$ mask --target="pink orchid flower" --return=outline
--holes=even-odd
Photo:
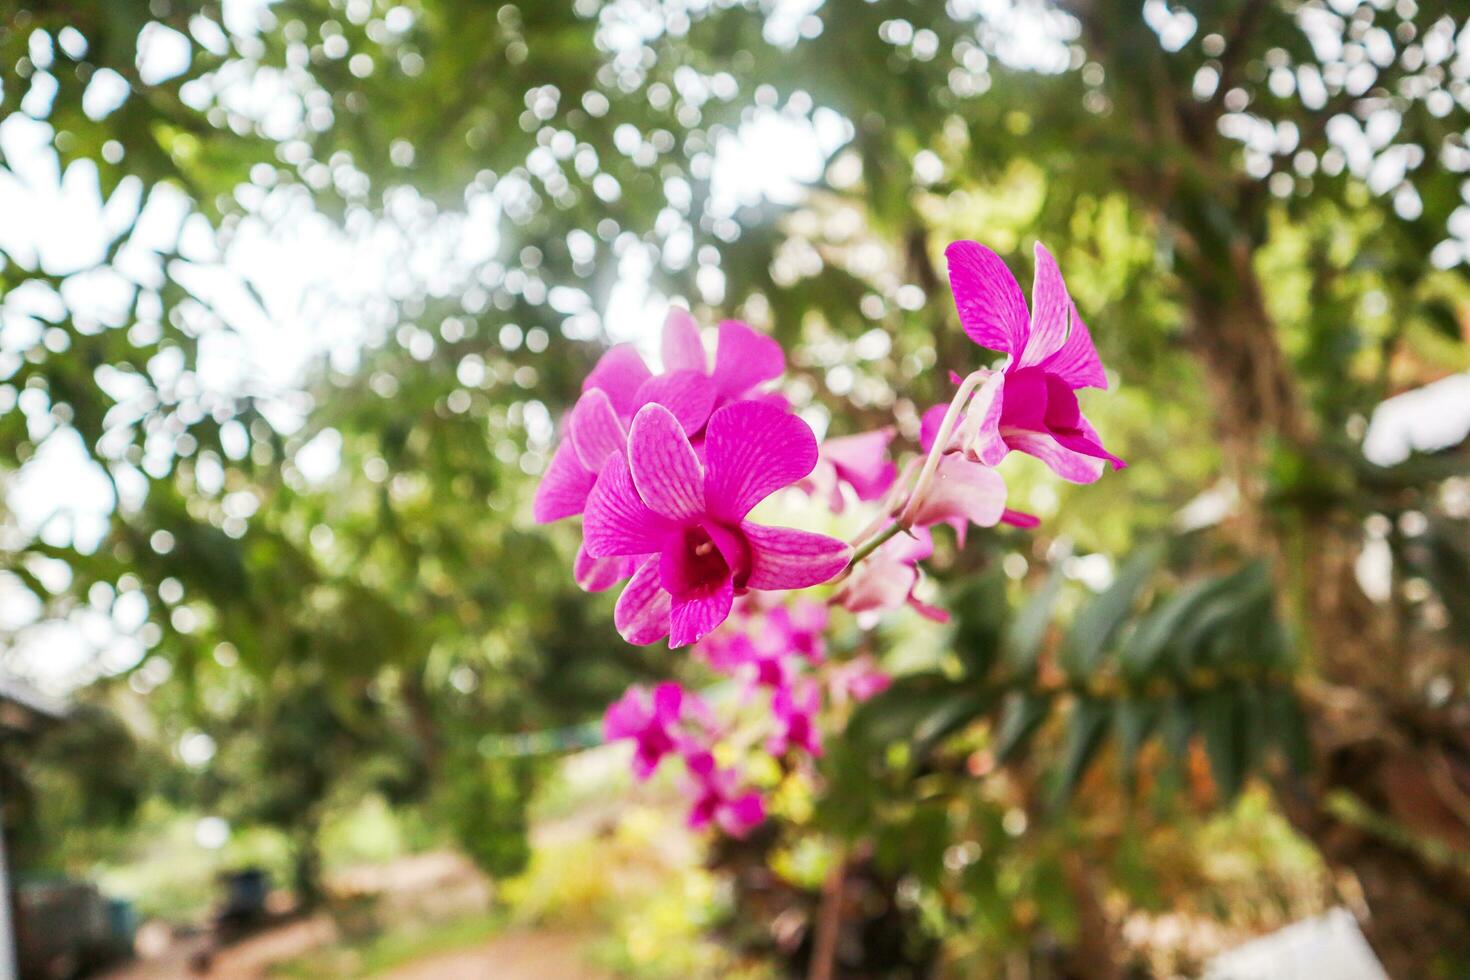
[[[881,669],[870,655],[864,654],[833,669],[828,678],[828,684],[834,700],[840,703],[848,702],[862,703],[888,689],[892,683],[892,677]]]
[[[822,603],[806,599],[798,599],[789,605],[782,603],[771,604],[763,599],[769,593],[751,593],[736,600],[726,624],[700,642],[697,652],[713,668],[725,674],[737,673],[747,663],[797,656],[805,658],[814,664],[821,663],[825,656],[824,634],[828,619],[827,607]]]
[[[933,554],[932,535],[926,526],[913,528],[912,533],[895,535],[855,568],[834,596],[833,601],[859,616],[860,620],[874,619],[883,612],[899,609],[907,604],[926,617],[938,622],[948,621],[948,614],[943,610],[923,602],[916,597],[915,591],[922,577],[918,563]]]
[[[839,515],[845,511],[846,502],[842,486],[850,487],[858,500],[865,502],[880,499],[891,487],[896,477],[896,464],[888,458],[888,447],[896,433],[892,426],[874,431],[827,439],[820,445],[817,465],[810,476],[799,484],[800,488],[811,496],[825,498],[830,509]]]
[[[821,737],[816,718],[821,706],[821,690],[818,684],[808,681],[777,688],[772,697],[772,712],[777,722],[777,729],[767,741],[767,752],[779,757],[794,747],[814,756],[822,755]]]
[[[693,781],[694,800],[688,815],[688,825],[695,830],[714,824],[733,837],[744,837],[765,819],[764,803],[759,793],[752,791],[740,792],[738,775],[731,769],[719,767],[710,752],[702,751],[686,757],[686,764]]]
[[[1127,464],[1103,448],[1099,435],[1080,411],[1076,391],[1086,387],[1106,388],[1107,382],[1091,336],[1070,296],[1053,256],[1038,242],[1035,249],[1035,280],[1030,311],[1018,282],[995,252],[973,241],[956,241],[946,249],[950,280],[962,326],[974,343],[1008,355],[1002,370],[978,390],[968,409],[970,425],[961,427],[965,452],[977,461],[993,467],[1012,449],[1036,456],[1064,479],[1084,484],[1098,480],[1107,462],[1119,470]]]
[[[992,468],[953,451],[944,456],[936,473],[934,483],[914,510],[913,517],[917,527],[947,522],[954,529],[958,545],[964,547],[969,523],[986,528],[1001,523],[1024,528],[1036,527],[1041,521],[1033,515],[1006,508],[1007,490],[1002,478]],[[921,447],[926,454],[932,448],[948,405],[932,406],[921,418]],[[959,430],[963,432],[963,422],[966,416],[962,416]]]
[[[636,412],[646,404],[660,404],[669,409],[692,439],[701,433],[712,410],[720,405],[754,394],[757,387],[785,372],[784,355],[776,341],[735,320],[720,324],[714,367],[710,368],[697,325],[686,310],[671,309],[664,326],[662,342],[665,373],[654,376],[633,346],[617,345],[606,352],[583,383],[583,394],[564,420],[563,435],[533,500],[533,518],[539,523],[549,523],[582,513],[591,490],[608,457],[626,450],[627,428]],[[637,564],[632,558],[595,559],[583,547],[575,558],[574,575],[579,585],[589,591],[602,591],[631,576]]]
[[[680,727],[687,720],[705,718],[707,710],[697,696],[685,692],[677,683],[666,682],[657,685],[649,696],[636,687],[629,688],[620,699],[609,706],[604,716],[604,740],[610,742],[629,738],[636,744],[632,768],[637,779],[645,780],[651,776],[664,756],[693,744]]]
[[[746,633],[726,634],[722,631],[717,631],[698,644],[697,651],[715,671],[731,676],[744,676],[752,687],[780,688],[789,683],[792,675],[792,666],[784,648],[768,643],[761,643]]]
[[[629,428],[627,455],[610,457],[588,499],[584,522],[584,547],[593,558],[645,556],[617,602],[614,618],[619,632],[631,644],[649,644],[666,635],[674,648],[697,642],[727,619],[735,596],[750,590],[800,589],[825,582],[843,570],[851,554],[847,544],[827,536],[793,529],[767,527],[745,520],[750,510],[764,498],[808,475],[816,461],[816,439],[802,420],[771,404],[741,400],[714,411],[706,428],[703,462],[673,413],[659,403],[641,407]]]
[[[825,604],[807,599],[797,599],[794,603],[771,610],[766,618],[765,627],[770,631],[771,643],[789,654],[798,654],[814,664],[820,664],[825,656],[824,634],[828,623],[828,612]]]
[[[932,480],[911,505],[910,518],[914,527],[923,528],[946,522],[955,528],[958,542],[963,545],[968,524],[984,527],[992,527],[1000,522],[1005,512],[1007,489],[1003,480],[993,468],[973,461],[960,454],[949,454],[942,457]]]

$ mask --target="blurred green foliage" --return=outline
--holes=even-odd
[[[836,434],[896,421],[909,438],[946,377],[984,360],[956,328],[938,256],[951,238],[984,239],[1025,274],[1031,240],[1046,240],[1119,383],[1085,407],[1131,468],[1094,487],[1061,486],[1037,465],[1007,463],[1014,502],[1046,518],[1038,533],[997,533],[933,563],[957,620],[949,633],[902,622],[836,645],[880,653],[909,672],[832,743],[815,812],[796,790],[750,861],[841,840],[905,938],[884,949],[926,949],[936,936],[995,972],[1004,952],[1055,972],[1128,960],[1120,920],[1220,884],[1158,857],[1179,827],[1232,800],[1289,851],[1284,816],[1334,869],[1354,872],[1373,914],[1370,936],[1393,973],[1418,973],[1425,947],[1462,955],[1470,882],[1421,856],[1469,849],[1467,455],[1463,445],[1381,466],[1363,459],[1363,432],[1381,399],[1468,367],[1463,184],[1470,85],[1463,10],[1453,3],[1067,2],[1035,4],[591,2],[465,5],[444,0],[286,0],[261,6],[159,0],[8,7],[0,24],[0,133],[42,125],[47,156],[123,215],[85,269],[49,263],[19,236],[0,242],[0,483],[17,487],[48,443],[76,437],[112,494],[99,542],[56,517],[36,528],[5,504],[3,582],[47,623],[147,612],[126,630],[139,654],[95,691],[142,736],[89,776],[24,761],[25,786],[80,785],[39,794],[87,821],[125,817],[145,792],[291,834],[302,888],[317,874],[316,834],[334,803],[372,793],[427,813],[493,872],[525,861],[525,800],[535,766],[480,755],[481,738],[587,721],[629,681],[671,672],[667,655],[618,642],[607,598],[582,596],[569,582],[575,531],[532,527],[526,506],[558,417],[603,345],[624,264],[707,319],[739,314],[787,345],[793,402]],[[315,213],[353,234],[409,242],[383,282],[360,282],[361,347],[323,351],[298,391],[277,392],[254,377],[220,391],[202,369],[209,342],[275,313],[258,282],[228,309],[192,274],[209,261],[188,234],[149,238],[140,206],[172,188],[213,248]],[[776,162],[805,142],[827,154],[801,189],[744,194],[740,139]],[[184,44],[180,72],[160,79],[138,51],[145,35]],[[467,214],[493,244],[459,264],[451,225]],[[1354,569],[1380,559],[1391,567],[1387,595],[1365,596]],[[797,874],[792,908],[809,923],[811,880]],[[121,285],[122,310],[98,313],[93,292]],[[1294,892],[1262,929],[1312,908]],[[5,141],[0,177],[31,174]],[[325,474],[302,465],[313,446],[338,460]],[[191,762],[180,747],[201,734],[214,749]]]

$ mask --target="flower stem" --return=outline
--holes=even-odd
[[[908,460],[893,486],[883,499],[873,520],[848,543],[855,549],[889,524],[900,509],[900,504],[907,500],[906,488],[921,462],[918,458]]]
[[[872,537],[855,551],[847,567],[849,571],[875,551],[879,547],[904,529],[899,523],[891,523],[883,531]]]
[[[951,401],[932,446],[915,483],[905,496],[903,490],[918,460],[911,460],[898,478],[873,522],[853,539],[854,553],[845,569],[833,581],[840,582],[877,549],[901,531],[907,533],[912,524],[914,512],[923,492],[932,480],[966,402],[977,387],[994,373],[987,369],[979,369],[965,378]]]
[[[905,505],[898,513],[898,524],[905,526],[911,524],[914,511],[933,478],[965,404],[977,386],[989,378],[993,372],[988,369],[980,369],[965,377],[949,406],[922,469]]]

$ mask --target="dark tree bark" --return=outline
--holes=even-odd
[[[319,907],[325,895],[323,885],[321,859],[316,821],[308,821],[307,825],[297,832],[292,867],[292,887],[299,910],[311,910]]]

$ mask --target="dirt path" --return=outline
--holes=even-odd
[[[153,946],[151,954],[106,973],[97,980],[259,980],[269,975],[271,967],[337,941],[337,931],[328,915],[318,915],[282,923],[220,948],[204,934],[139,944]],[[381,909],[386,921],[423,917],[440,921],[485,908],[489,898],[489,883],[464,857],[453,853],[435,852],[402,858],[388,864],[354,869],[332,876],[334,887],[382,894]]]
[[[587,934],[566,931],[537,930],[509,933],[471,949],[428,957],[384,974],[383,980],[541,980],[612,980],[612,975],[589,966],[584,959],[584,950],[591,937]]]

